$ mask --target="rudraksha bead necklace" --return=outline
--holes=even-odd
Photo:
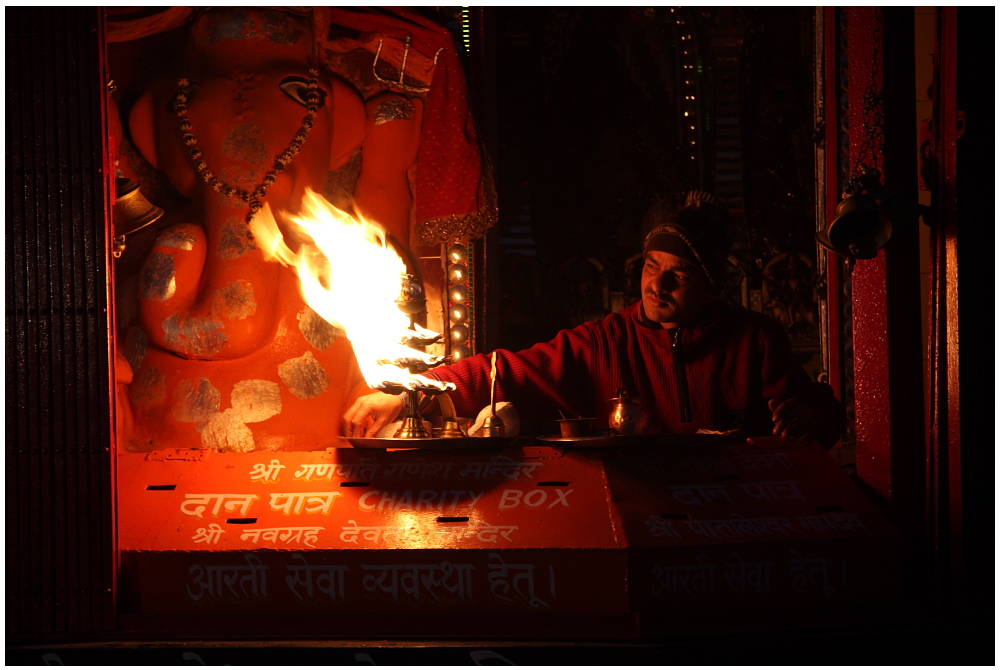
[[[189,149],[188,154],[201,178],[215,191],[224,193],[227,197],[235,197],[249,205],[250,211],[246,218],[247,224],[251,223],[253,217],[262,207],[262,201],[269,187],[276,181],[277,175],[289,165],[301,149],[314,123],[314,118],[318,112],[320,99],[317,69],[310,69],[305,97],[307,112],[301,127],[295,135],[287,149],[276,157],[273,167],[265,174],[260,185],[251,191],[235,187],[222,181],[211,172],[197,145],[198,141],[192,132],[192,125],[187,115],[187,109],[189,80],[181,78],[178,83],[180,87],[175,96],[174,110],[180,121],[180,127],[183,134],[182,140]]]

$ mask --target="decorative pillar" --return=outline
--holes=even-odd
[[[449,328],[449,351],[453,360],[457,362],[471,356],[470,299],[473,294],[470,290],[469,245],[456,242],[447,249],[447,270],[448,292],[446,300],[448,316],[446,322]]]
[[[983,75],[994,61],[992,13],[985,8],[945,7],[936,9],[935,76],[933,90],[933,114],[924,137],[922,175],[933,196],[928,221],[931,228],[930,286],[930,321],[928,351],[929,399],[928,482],[929,531],[939,606],[967,626],[990,621],[994,607],[993,590],[989,588],[995,569],[994,533],[995,519],[995,418],[994,399],[995,370],[994,285],[991,279],[995,266],[995,87]]]
[[[921,360],[919,245],[916,222],[896,222],[889,244],[874,259],[858,261],[852,271],[857,449],[857,474],[908,538],[919,535],[923,517],[925,458]],[[853,7],[848,9],[850,100],[850,162],[853,168],[870,133],[882,131],[885,143],[871,142],[866,160],[883,172],[885,187],[896,191],[904,201],[917,202],[917,182],[912,8]],[[879,94],[882,116],[865,105],[866,94]]]

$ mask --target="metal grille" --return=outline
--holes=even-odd
[[[107,258],[102,96],[102,34],[100,12],[97,8],[6,8],[6,295],[6,629],[9,637],[104,630],[114,626],[114,571],[113,476],[111,450]]]

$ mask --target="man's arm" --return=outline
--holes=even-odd
[[[846,422],[846,414],[841,404],[831,394],[832,402],[816,407],[811,407],[793,398],[783,400],[776,398],[769,401],[768,406],[772,413],[772,419],[775,423],[774,434],[788,438],[814,438],[828,450],[839,441]]]
[[[814,438],[828,450],[838,442],[846,424],[846,412],[828,384],[812,381],[800,365],[794,360],[790,340],[782,327],[776,322],[769,322],[761,330],[759,342],[763,353],[762,374],[762,390],[775,424],[773,433],[782,437],[803,438]]]
[[[342,418],[342,429],[345,437],[373,437],[388,424],[397,418],[402,408],[402,401],[403,395],[392,395],[379,392],[373,392],[369,394],[358,396]]]
[[[560,331],[551,342],[540,343],[519,352],[497,349],[497,401],[508,401],[514,403],[522,417],[529,420],[554,418],[560,409],[576,414],[585,411],[589,401],[591,343],[594,334],[584,325],[573,329]],[[457,389],[449,393],[460,416],[476,416],[480,410],[490,402],[490,358],[486,355],[477,355],[459,363],[435,370],[439,378],[456,384]]]
[[[571,330],[561,331],[551,342],[537,344],[519,352],[497,350],[497,400],[513,402],[522,416],[529,420],[554,418],[560,409],[578,415],[590,411],[590,364],[592,332],[585,324]],[[457,363],[436,369],[433,374],[443,381],[455,382],[457,389],[449,393],[459,416],[476,416],[490,401],[490,358],[481,354]],[[373,394],[358,399],[344,415],[344,430],[346,437],[372,435],[397,417],[402,405],[401,397],[384,394]]]

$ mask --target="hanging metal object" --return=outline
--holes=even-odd
[[[844,190],[842,200],[837,206],[834,217],[826,230],[817,232],[815,238],[821,246],[840,255],[855,259],[873,259],[878,251],[888,243],[892,233],[892,220],[886,209],[888,194],[881,184],[879,170],[865,170],[849,181]]]
[[[880,8],[876,15],[871,79],[864,92],[862,121],[865,137],[859,148],[851,177],[844,187],[841,201],[836,208],[834,217],[825,230],[817,231],[814,238],[822,247],[853,260],[873,259],[888,242],[893,232],[893,221],[902,224],[918,213],[912,204],[904,203],[891,191],[883,187],[881,173],[876,167],[885,147],[885,131],[884,102],[878,76],[880,37],[882,16]]]
[[[149,226],[165,215],[164,210],[149,202],[140,190],[138,183],[123,177],[118,177],[116,183],[118,196],[113,207],[114,226],[116,230],[127,228],[127,232],[115,236],[113,240],[113,253],[115,258],[119,258],[126,248],[126,236],[133,234]]]
[[[401,277],[401,291],[399,296],[396,301],[397,307],[405,314],[411,318],[411,326],[414,318],[426,308],[426,301],[423,287],[413,274],[407,273]]]

